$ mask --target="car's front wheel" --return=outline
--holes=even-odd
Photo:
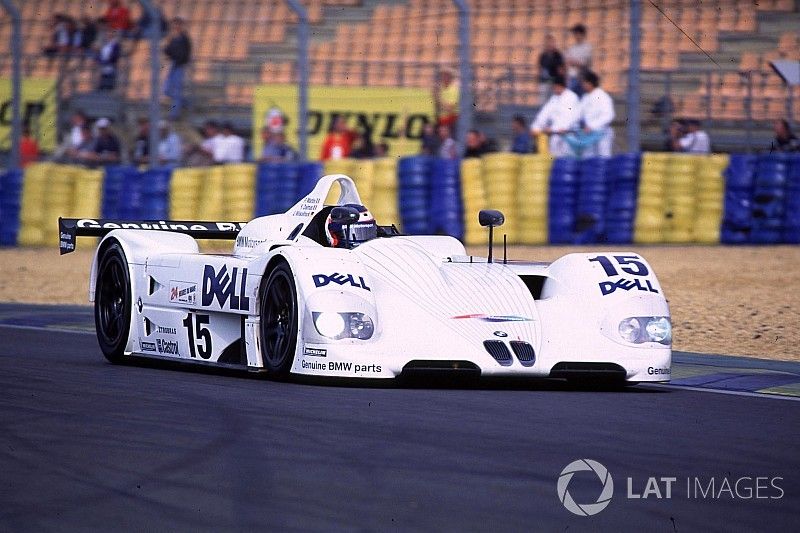
[[[264,365],[271,375],[278,379],[284,379],[288,376],[293,363],[297,340],[298,324],[298,309],[296,289],[291,271],[287,264],[281,263],[271,271],[265,282],[262,282],[260,302],[261,348]]]
[[[132,305],[131,286],[128,266],[123,249],[116,241],[102,249],[98,264],[95,290],[94,313],[98,342],[104,355],[111,363],[120,363],[123,359],[130,332],[131,312]]]

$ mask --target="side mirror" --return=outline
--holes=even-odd
[[[500,226],[504,224],[505,219],[503,213],[497,210],[481,210],[478,217],[480,225],[484,227]]]
[[[354,223],[359,220],[360,214],[358,210],[352,207],[346,206],[339,206],[333,208],[331,212],[331,221],[335,223],[346,225]]]

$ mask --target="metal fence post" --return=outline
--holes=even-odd
[[[159,163],[158,156],[158,147],[160,140],[159,122],[161,113],[160,104],[160,44],[162,36],[161,27],[162,15],[152,0],[138,0],[150,19],[150,27],[145,29],[149,32],[150,42],[151,86],[149,108],[149,119],[150,125],[148,142],[149,164],[151,168],[157,167]]]
[[[627,143],[628,151],[639,152],[641,148],[640,123],[640,97],[641,35],[641,0],[630,0],[630,63],[628,75],[627,108]]]
[[[21,115],[21,105],[22,101],[21,88],[22,33],[21,28],[22,23],[20,12],[11,0],[2,0],[2,4],[12,20],[12,30],[10,48],[12,55],[12,117],[11,140],[11,153],[10,168],[19,169],[21,164],[20,155],[20,142],[22,130]]]
[[[307,12],[305,8],[299,0],[287,0],[288,5],[299,18],[298,37],[297,65],[299,80],[299,98],[298,107],[299,123],[298,127],[299,137],[299,154],[302,161],[307,160],[308,154],[308,134],[307,130],[308,114],[308,90],[309,68],[308,50],[309,44],[309,22]]]
[[[460,74],[459,115],[457,127],[459,142],[464,143],[466,140],[467,132],[472,128],[473,118],[472,75],[470,51],[470,8],[467,0],[452,0],[458,9],[459,17],[459,66]]]

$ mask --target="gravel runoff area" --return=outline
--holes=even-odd
[[[551,261],[569,252],[614,251],[633,250],[647,258],[659,278],[669,301],[674,325],[674,350],[800,361],[800,246],[739,247],[719,246],[618,246],[613,248],[601,246],[581,247],[542,246],[538,247],[509,247],[509,258]],[[85,241],[79,251],[59,258],[58,249],[0,248],[0,301],[57,304],[86,304],[89,271],[92,257],[92,245]],[[485,254],[485,249],[476,247],[469,250],[475,254]]]

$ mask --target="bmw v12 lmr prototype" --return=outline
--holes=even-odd
[[[362,239],[350,228],[359,226],[361,200],[353,181],[345,175],[329,175],[286,213],[261,217],[248,222],[142,221],[60,219],[61,253],[74,251],[78,236],[102,236],[91,269],[89,298],[94,304],[98,341],[105,356],[114,363],[133,357],[148,357],[265,371],[279,378],[290,374],[349,378],[390,378],[419,371],[464,372],[484,376],[527,376],[579,378],[614,378],[628,382],[669,381],[671,365],[671,328],[668,304],[648,261],[634,252],[572,253],[550,263],[499,261],[470,256],[459,241],[447,236],[403,236],[392,226],[377,226],[372,238]],[[197,239],[236,239],[230,255],[200,254]],[[502,214],[482,211],[482,222],[491,227],[502,223]],[[336,205],[324,205],[333,186],[341,190]]]

